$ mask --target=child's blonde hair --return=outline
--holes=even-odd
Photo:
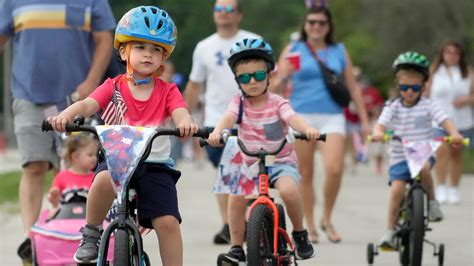
[[[87,133],[78,133],[76,134],[71,134],[66,140],[64,144],[62,156],[63,159],[66,167],[70,167],[71,166],[72,158],[72,154],[87,146],[92,143],[98,145],[98,142],[91,134]]]

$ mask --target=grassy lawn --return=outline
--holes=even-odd
[[[7,202],[18,202],[18,192],[19,184],[21,173],[20,171],[16,172],[12,172],[3,174],[0,174],[0,204]],[[44,185],[44,191],[46,192],[49,188],[52,181],[52,174],[51,172],[46,176],[46,181]]]
[[[465,150],[463,156],[464,160],[464,172],[474,174],[474,148],[470,148],[472,149],[467,149]]]

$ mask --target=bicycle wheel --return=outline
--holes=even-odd
[[[375,245],[373,243],[369,243],[367,246],[367,261],[369,265],[372,265],[374,260],[375,250]]]
[[[421,188],[417,188],[412,190],[411,195],[411,202],[409,210],[410,214],[410,219],[409,223],[410,227],[409,240],[410,266],[420,266],[422,262],[423,247],[424,235],[425,231],[424,206],[424,193]]]
[[[285,237],[282,233],[278,233],[278,253],[281,259],[281,265],[284,266],[291,265],[291,252],[288,248],[288,243]],[[279,228],[281,228],[286,231],[286,219],[284,206],[280,204],[276,204],[277,206],[279,218],[279,225],[278,223]]]
[[[131,266],[130,259],[130,245],[129,232],[125,229],[118,229],[115,233],[114,252],[114,265],[117,266]]]
[[[410,236],[406,235],[401,238],[401,243],[399,247],[399,254],[400,262],[402,266],[409,266],[410,261],[409,252],[409,237]]]
[[[249,266],[258,266],[265,265],[272,258],[273,250],[273,216],[270,209],[261,204],[255,206],[252,210],[249,218],[246,238],[247,246],[247,262]]]
[[[444,244],[440,244],[439,246],[438,255],[438,264],[439,266],[443,266],[444,264],[444,254],[445,248]]]

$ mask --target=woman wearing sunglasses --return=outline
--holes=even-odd
[[[323,158],[325,177],[323,193],[324,197],[324,208],[321,223],[321,229],[326,233],[329,240],[334,243],[340,242],[341,238],[332,225],[331,218],[342,179],[344,159],[345,120],[342,107],[336,103],[329,93],[320,66],[316,60],[315,55],[329,68],[343,77],[351,95],[361,121],[362,131],[365,136],[370,130],[368,120],[361,94],[352,71],[352,62],[343,44],[333,42],[333,35],[334,31],[330,11],[324,7],[312,7],[307,11],[300,33],[300,38],[287,46],[281,54],[278,64],[278,78],[274,80],[272,89],[276,92],[282,92],[290,80],[292,89],[289,98],[291,104],[295,111],[300,115],[313,127],[327,133],[327,139],[325,143],[305,143],[297,140],[296,151],[299,163],[299,170],[302,177],[301,188],[304,204],[305,218],[312,242],[317,243],[319,239],[316,229],[314,210],[316,198],[313,186],[314,162],[314,157],[316,146],[320,151]],[[295,58],[290,56],[299,53],[299,64],[291,64]]]
[[[446,112],[460,132],[466,137],[473,136],[474,120],[472,110],[474,103],[474,73],[470,71],[466,56],[461,45],[455,41],[449,40],[442,45],[440,50],[431,67],[432,76],[430,84],[427,88],[426,94]],[[447,144],[442,144],[437,153],[437,163],[435,169],[435,176],[437,181],[436,196],[440,203],[458,204],[461,200],[459,188],[462,172],[462,149],[459,147],[453,147]],[[438,126],[435,129],[435,136],[447,136],[446,132]],[[447,180],[448,172],[450,177],[448,185]]]

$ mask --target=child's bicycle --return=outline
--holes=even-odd
[[[444,258],[445,248],[444,244],[437,245],[429,240],[425,239],[425,232],[433,230],[427,226],[429,223],[427,215],[429,206],[427,202],[426,192],[422,186],[421,181],[421,167],[435,152],[439,146],[439,142],[444,142],[451,143],[451,138],[447,137],[441,137],[430,141],[414,142],[407,149],[414,153],[423,154],[423,160],[419,157],[411,162],[408,157],[409,165],[412,163],[413,167],[409,166],[412,177],[412,182],[407,185],[407,189],[400,209],[399,220],[396,226],[395,241],[394,239],[395,246],[392,248],[381,247],[373,243],[367,244],[367,259],[370,266],[374,263],[374,256],[379,255],[379,250],[384,251],[398,251],[401,265],[419,266],[422,264],[423,244],[426,243],[432,246],[434,250],[433,255],[438,257],[438,264],[442,266],[444,262]],[[383,141],[386,142],[390,140],[402,141],[400,137],[390,134],[386,134]],[[463,145],[469,145],[469,139],[464,139]],[[408,142],[404,142],[404,150],[408,144]],[[369,142],[371,141],[369,135]]]
[[[249,151],[240,139],[236,140],[242,152],[248,156],[259,158],[258,185],[258,197],[252,201],[248,211],[246,235],[247,251],[247,265],[252,266],[269,265],[267,266],[279,265],[291,265],[293,259],[296,266],[295,252],[294,246],[286,230],[286,226],[285,211],[283,205],[275,203],[273,198],[269,196],[269,168],[273,163],[276,155],[283,149],[287,142],[286,138],[275,151],[268,151],[262,148],[253,152]],[[228,138],[231,134],[227,131],[223,131],[221,143],[226,143]],[[307,140],[306,135],[300,134],[299,135],[289,136],[289,138],[295,138],[303,140]],[[322,133],[318,140],[325,141],[326,135]],[[206,145],[206,141],[200,141],[201,145]]]
[[[115,266],[135,266],[150,265],[149,259],[143,248],[142,237],[139,229],[136,205],[136,191],[131,186],[131,181],[137,177],[141,166],[150,153],[152,144],[154,139],[159,136],[180,136],[179,129],[154,129],[141,127],[123,126],[86,126],[79,123],[66,125],[66,132],[75,132],[80,131],[92,133],[96,135],[100,141],[101,145],[101,151],[105,156],[110,173],[117,190],[116,201],[117,204],[115,218],[103,232],[101,238],[99,252],[96,265],[104,266],[109,264],[107,257],[107,252],[112,234],[114,234],[114,256],[113,261]],[[209,134],[207,129],[200,129],[193,137],[207,138]],[[42,127],[43,131],[49,131],[53,130],[50,124],[45,120]]]

